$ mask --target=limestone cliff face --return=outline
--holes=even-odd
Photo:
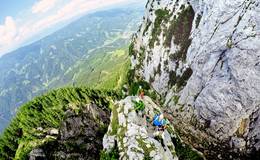
[[[176,126],[188,141],[198,149],[204,150],[213,146],[207,153],[209,155],[217,155],[221,158],[233,158],[224,156],[224,151],[214,149],[214,144],[225,148],[225,153],[229,152],[239,152],[239,156],[246,155],[255,156],[259,155],[260,147],[260,62],[260,4],[259,0],[232,0],[234,1],[220,0],[149,0],[146,6],[146,11],[143,22],[140,29],[134,37],[130,50],[132,57],[132,65],[136,78],[148,81],[158,93],[165,97],[165,105],[169,107],[167,111],[174,114],[176,118]]]

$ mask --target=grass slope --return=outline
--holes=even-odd
[[[81,86],[87,86],[92,88],[101,89],[107,89],[116,90],[122,87],[122,86],[126,81],[126,75],[128,70],[130,66],[130,62],[126,49],[119,49],[114,51],[106,53],[107,54],[98,53],[82,61],[69,72],[68,71],[67,76],[72,76],[73,81],[74,85]]]

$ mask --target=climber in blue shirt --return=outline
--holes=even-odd
[[[164,118],[163,114],[156,114],[153,118],[153,125],[159,128],[159,130],[164,130],[165,129],[167,124],[168,124],[167,120]]]

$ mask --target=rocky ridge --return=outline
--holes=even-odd
[[[118,148],[119,154],[119,159],[127,159],[132,160],[141,159],[170,160],[178,160],[178,154],[175,149],[176,141],[180,140],[176,134],[175,130],[170,124],[166,131],[158,131],[156,127],[152,126],[152,121],[147,121],[146,118],[149,117],[153,117],[155,114],[162,113],[161,109],[158,105],[154,103],[150,97],[146,96],[142,100],[145,105],[145,110],[142,112],[135,110],[133,101],[140,98],[134,96],[129,96],[122,100],[115,103],[111,116],[111,121],[106,134],[103,139],[103,146],[105,151],[109,152],[115,148]],[[202,159],[198,153],[194,151],[190,151],[198,157],[198,159]]]
[[[89,104],[84,106],[82,111],[76,112],[72,110],[68,110],[65,114],[65,118],[62,122],[59,130],[55,129],[49,130],[53,132],[48,132],[46,136],[52,136],[53,140],[43,145],[32,150],[29,155],[31,160],[43,159],[69,159],[88,160],[99,159],[100,150],[102,150],[102,139],[106,131],[109,121],[109,112],[99,107],[94,104]]]

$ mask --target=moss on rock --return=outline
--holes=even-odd
[[[175,17],[172,21],[169,28],[166,33],[166,37],[164,42],[164,46],[170,48],[173,40],[174,44],[180,46],[180,50],[173,54],[172,58],[170,59],[175,60],[180,60],[184,61],[186,58],[186,54],[189,47],[191,43],[190,34],[195,13],[192,7],[189,5],[187,8],[183,7],[183,9],[178,14],[177,18]]]
[[[162,30],[162,25],[161,27],[162,22],[168,20],[170,18],[170,14],[168,10],[164,9],[159,9],[155,11],[156,18],[154,24],[151,37],[149,44],[150,48],[153,48],[155,42],[158,41],[158,37],[160,34]]]

